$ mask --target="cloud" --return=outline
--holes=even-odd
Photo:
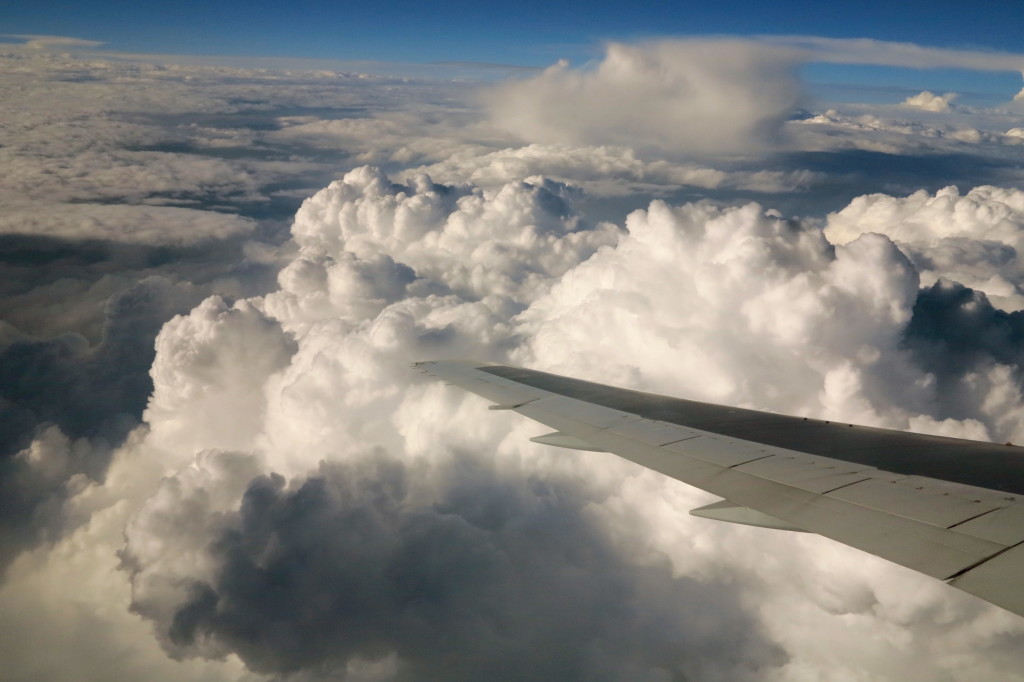
[[[71,48],[95,48],[106,44],[102,41],[90,40],[72,37],[60,36],[25,34],[4,34],[3,37],[8,38],[14,38],[24,40],[24,46],[33,49],[42,49],[58,48],[62,49]]]
[[[326,292],[328,304],[319,315],[351,317],[338,308],[373,299],[377,309],[406,296],[407,287],[417,292],[453,293],[465,299],[504,298],[514,305],[524,305],[565,271],[617,237],[616,227],[606,224],[588,225],[573,208],[573,188],[551,181],[508,183],[488,196],[470,185],[450,186],[434,184],[428,175],[415,175],[406,186],[395,184],[378,170],[361,167],[305,202],[296,217],[292,233],[303,254],[282,272],[283,292],[268,299],[270,309],[316,301]],[[367,310],[357,310],[355,318],[365,317]]]
[[[264,291],[276,272],[275,259],[260,257],[260,241],[280,239],[281,206],[269,185],[288,186],[288,178],[310,172],[310,162],[213,158],[181,149],[190,136],[180,117],[239,111],[235,97],[258,86],[224,83],[225,72],[206,69],[169,69],[13,46],[3,54],[3,88],[19,94],[8,103],[0,123],[0,155],[7,170],[0,182],[0,196],[6,209],[0,223],[0,435],[0,487],[8,501],[0,515],[0,570],[33,545],[55,542],[84,520],[67,506],[82,489],[103,481],[114,449],[139,422],[153,387],[149,373],[155,355],[153,343],[163,323],[214,293],[238,298]],[[35,47],[78,48],[81,42],[45,40]],[[284,215],[292,214],[299,200],[286,201]],[[158,151],[156,147],[177,143],[175,151]],[[281,97],[295,96],[295,88],[285,87]],[[241,205],[250,215],[236,214]]]
[[[899,244],[916,264],[928,285],[941,278],[954,280],[987,294],[1008,310],[1016,310],[1024,306],[1024,272],[1019,256],[1024,246],[1024,192],[1011,188],[979,186],[962,195],[956,187],[947,187],[932,194],[922,190],[905,197],[874,194],[857,198],[843,209],[828,216],[825,232],[831,241],[841,244],[869,232],[885,234]]]
[[[305,203],[294,224],[295,251],[274,292],[230,303],[214,297],[165,325],[158,338],[145,424],[115,452],[103,484],[84,482],[58,505],[78,525],[63,539],[20,556],[0,597],[57,582],[66,563],[82,566],[82,552],[120,553],[121,572],[95,561],[78,576],[149,623],[164,654],[148,648],[136,621],[119,614],[104,618],[138,654],[115,663],[173,678],[175,669],[214,680],[288,675],[307,680],[363,675],[371,679],[467,679],[501,676],[508,659],[540,679],[651,679],[680,674],[701,679],[753,679],[855,674],[925,680],[951,670],[999,680],[1019,669],[1020,625],[967,596],[849,549],[790,535],[711,524],[684,514],[702,501],[702,494],[610,456],[539,449],[527,440],[537,429],[507,414],[482,418],[480,400],[418,379],[407,361],[440,356],[509,360],[648,390],[884,425],[1001,438],[1021,431],[1011,343],[985,346],[931,332],[958,309],[943,292],[919,294],[917,269],[889,238],[869,233],[835,246],[817,226],[761,207],[652,203],[620,227],[592,223],[578,211],[579,190],[554,182],[513,182],[496,189],[440,184],[420,175],[400,184],[378,169],[356,169]],[[34,439],[24,457],[39,477],[62,481],[74,444],[51,431]],[[871,660],[829,638],[842,618],[845,637],[870,642]],[[19,631],[43,626],[15,610],[6,617]],[[937,379],[928,362],[953,367],[944,357],[970,359]],[[82,621],[67,617],[45,621],[66,635]],[[110,677],[110,661],[82,677]],[[31,666],[32,653],[18,653],[17,670]]]
[[[544,524],[567,525],[591,552],[610,545],[600,564],[637,582],[624,592],[611,589],[593,566],[594,593],[571,592],[573,612],[618,613],[620,601],[593,603],[598,593],[634,600],[653,584],[669,612],[639,603],[678,641],[689,642],[695,630],[680,621],[689,604],[726,598],[710,576],[734,573],[746,594],[825,628],[836,613],[858,614],[858,631],[911,627],[942,610],[956,628],[914,635],[908,649],[942,667],[952,664],[940,651],[959,628],[975,646],[998,649],[999,643],[971,626],[987,612],[971,599],[939,589],[909,598],[884,586],[907,578],[852,551],[836,561],[870,568],[864,576],[850,570],[842,589],[821,583],[832,555],[778,536],[745,538],[729,563],[716,556],[714,534],[741,532],[684,520],[675,504],[695,506],[693,493],[674,492],[672,484],[619,463],[562,453],[550,460],[524,451],[527,432],[512,438],[500,420],[478,420],[479,403],[436,386],[413,385],[398,365],[436,351],[516,360],[558,371],[677,394],[897,427],[909,426],[972,436],[1019,430],[1013,399],[997,404],[990,398],[1008,387],[995,379],[975,393],[957,388],[962,410],[953,416],[913,344],[928,314],[919,304],[917,271],[889,239],[873,234],[833,247],[819,230],[753,205],[736,208],[655,203],[626,222],[627,235],[544,275],[549,286],[522,288],[506,277],[537,257],[533,252],[503,248],[502,276],[480,289],[411,245],[427,241],[455,254],[489,252],[488,244],[520,241],[522,215],[543,224],[559,242],[588,232],[570,207],[538,188],[514,184],[496,192],[439,186],[425,179],[399,186],[377,171],[361,168],[307,203],[294,228],[301,251],[281,277],[282,291],[263,299],[265,333],[210,333],[193,323],[168,326],[165,335],[189,346],[188,357],[209,359],[194,371],[170,354],[154,366],[185,369],[179,374],[157,373],[156,405],[165,384],[181,396],[212,389],[193,417],[174,406],[149,413],[151,442],[185,466],[188,452],[201,453],[144,504],[129,526],[125,561],[134,578],[136,611],[155,623],[162,645],[175,656],[217,658],[236,652],[253,671],[278,672],[340,670],[361,661],[383,661],[390,675],[471,677],[502,655],[490,647],[488,613],[505,614],[502,632],[523,650],[535,651],[512,603],[549,622],[504,570],[541,585],[574,569],[573,556],[554,551],[535,533],[510,559],[503,530],[511,518],[528,525],[538,503],[533,480],[558,488],[558,508]],[[745,609],[746,598],[723,610],[740,619],[745,663],[784,667],[784,676],[825,664],[816,643],[803,644],[786,618],[766,619],[767,631]],[[633,642],[645,625],[626,619],[630,635],[609,636],[595,614],[582,631],[557,619],[557,630],[588,642],[619,641],[604,667],[610,679],[634,677],[663,656]],[[257,403],[225,397],[212,388],[233,386],[234,357],[248,358],[258,348],[280,348],[273,363],[252,362],[254,384],[233,388]],[[679,576],[703,576],[701,592],[690,595],[683,582],[655,580],[667,560]],[[872,666],[879,676],[908,664],[911,656],[887,649],[888,661]],[[484,288],[526,308],[511,324],[493,324],[510,314]],[[700,677],[741,677],[744,672],[717,663],[701,669]],[[341,267],[346,289],[332,301],[333,276],[322,272]],[[681,671],[694,664],[682,645],[673,659]],[[425,633],[442,633],[449,648],[425,645]],[[493,216],[473,232],[460,216]],[[274,320],[295,337],[294,350],[274,330]],[[596,539],[573,520],[583,507]],[[787,559],[762,566],[782,541]],[[571,662],[587,678],[590,658]],[[636,523],[661,530],[636,537]],[[233,348],[243,338],[254,351],[225,350]],[[700,619],[722,637],[717,620]],[[340,633],[333,648],[320,637]],[[259,303],[244,314],[258,321]],[[403,266],[416,275],[392,278]],[[351,545],[347,528],[363,541]],[[927,680],[933,669],[913,672]]]
[[[0,197],[6,208],[0,223],[0,435],[0,485],[8,502],[0,515],[0,570],[33,547],[57,542],[87,518],[71,508],[80,492],[104,481],[115,450],[139,423],[154,387],[150,375],[157,335],[164,323],[213,294],[229,299],[222,316],[231,318],[234,300],[268,292],[287,257],[287,225],[303,199],[336,176],[338,153],[325,165],[323,152],[272,138],[279,119],[315,111],[318,115],[361,116],[368,105],[394,107],[423,84],[410,81],[401,94],[389,95],[381,84],[392,79],[328,72],[289,72],[195,64],[157,64],[78,49],[96,47],[73,39],[33,36],[30,45],[8,45],[0,57],[3,89],[19,94],[6,103],[0,122],[0,157],[6,170],[0,181]],[[150,408],[156,413],[175,400],[164,388]],[[201,361],[167,371],[199,370]],[[432,84],[432,92],[445,91],[445,84]],[[181,401],[182,413],[193,403]]]
[[[952,108],[952,103],[957,97],[957,93],[946,93],[942,95],[937,95],[929,91],[922,91],[921,93],[908,97],[902,104],[905,106],[912,107],[934,112],[949,112]]]
[[[635,211],[625,223],[629,234],[615,250],[605,250],[579,266],[521,316],[526,345],[517,361],[592,377],[597,370],[609,381],[636,384],[671,394],[682,389],[692,398],[899,427],[904,410],[897,404],[873,407],[874,399],[906,398],[887,378],[906,374],[897,352],[903,326],[909,321],[918,287],[917,272],[889,240],[872,234],[838,248],[828,243],[818,230],[784,218],[755,204],[729,210],[702,203],[676,207],[655,201],[647,211]],[[599,336],[607,342],[583,355],[575,351]],[[644,352],[622,353],[622,348],[638,348],[642,341]],[[590,354],[603,356],[599,363]]]
[[[269,320],[246,300],[229,307],[221,298],[212,296],[185,316],[175,317],[165,324],[156,340],[157,356],[150,371],[155,386],[143,417],[150,425],[152,440],[170,451],[192,452],[204,448],[246,448],[262,426],[265,410],[263,386],[271,374],[284,368],[295,351],[294,343],[278,325]],[[230,403],[233,416],[228,424],[216,406]]]
[[[911,44],[866,40],[846,40],[812,37],[768,36],[755,39],[669,40],[631,45],[609,43],[602,61],[576,69],[561,61],[538,75],[502,83],[483,96],[494,124],[528,142],[553,145],[621,145],[640,150],[701,156],[762,152],[784,141],[784,122],[802,105],[803,95],[795,71],[802,64],[820,62],[923,68],[958,68],[974,70],[1017,71],[1024,74],[1024,55],[929,48]],[[923,93],[907,98],[906,106],[946,112],[955,94],[927,96]]]
[[[318,669],[323,676],[355,659],[396,658],[395,678],[430,680],[523,679],[652,679],[671,675],[708,679],[754,679],[785,660],[784,654],[765,640],[729,591],[698,580],[673,577],[669,565],[637,566],[617,551],[585,512],[590,498],[574,481],[551,476],[542,482],[504,472],[475,457],[457,459],[439,487],[423,486],[438,473],[408,466],[380,451],[354,461],[322,465],[312,477],[290,483],[274,475],[251,480],[236,511],[203,519],[212,526],[195,528],[193,515],[169,526],[164,494],[152,512],[145,508],[133,523],[132,538],[158,513],[163,546],[148,546],[145,558],[129,553],[126,561],[146,565],[136,576],[135,611],[157,620],[158,634],[171,655],[219,657],[234,651],[252,669],[269,674]],[[214,568],[206,581],[184,574],[177,601],[168,601],[175,582],[163,566],[172,554],[180,566],[184,542],[195,555],[206,545]],[[183,481],[166,482],[180,497],[174,506],[182,512],[204,502],[209,492]],[[701,612],[701,629],[689,629],[686,613]]]
[[[80,334],[68,333],[41,340],[23,334],[7,323],[0,323],[0,457],[5,465],[0,481],[6,502],[0,513],[0,573],[23,550],[41,541],[53,541],[82,521],[64,507],[65,502],[90,484],[102,481],[114,449],[135,425],[153,387],[148,374],[154,358],[152,340],[168,315],[196,304],[196,288],[153,277],[140,281],[107,299],[102,341],[93,347]]]
[[[868,64],[916,68],[957,68],[984,71],[1016,71],[1024,74],[1024,55],[992,51],[964,50],[930,47],[909,43],[866,39],[841,39],[811,36],[764,36],[759,39],[767,43],[806,51],[808,61],[814,61],[849,64]]]
[[[727,171],[685,162],[670,162],[663,159],[652,161],[641,158],[632,148],[608,146],[591,147],[531,144],[523,147],[503,149],[483,154],[476,148],[453,154],[443,161],[407,171],[407,175],[424,172],[443,182],[470,181],[484,188],[499,186],[520,178],[543,177],[571,183],[584,189],[588,196],[623,196],[643,194],[669,193],[681,187],[693,187],[707,189],[736,189],[768,193],[806,190],[823,177],[810,171],[732,170]]]
[[[741,48],[725,62],[694,67],[695,42],[686,47],[628,47],[589,70],[560,69],[517,84],[556,101],[548,86],[568,83],[596,103],[628,90],[696,117],[741,103],[707,143],[636,147],[624,132],[641,120],[621,115],[618,141],[517,145],[464,104],[465,86],[338,75],[104,61],[22,51],[2,77],[24,88],[28,117],[4,124],[4,152],[13,160],[4,195],[22,202],[0,241],[0,347],[11,354],[0,387],[15,397],[1,406],[20,444],[1,463],[0,559],[9,563],[0,594],[0,656],[11,679],[267,680],[500,678],[509,659],[538,678],[587,679],[1012,679],[1022,670],[1020,619],[939,584],[823,539],[714,524],[685,514],[708,496],[608,455],[549,450],[528,442],[538,427],[410,372],[409,360],[451,356],[510,361],[653,391],[960,436],[1018,441],[1024,429],[1014,312],[1001,311],[1017,297],[1016,190],[936,191],[961,177],[1010,178],[1018,150],[1004,140],[1011,116],[964,111],[960,129],[920,123],[911,109],[852,108],[809,124],[785,121],[787,154],[753,154],[771,139],[752,121],[788,101],[789,49]],[[681,93],[697,82],[731,87],[703,113]],[[763,57],[765,91],[733,72]],[[689,150],[741,150],[743,158],[696,161]],[[581,129],[601,139],[601,112],[583,111]],[[967,143],[952,136],[968,127],[980,136]],[[353,169],[368,159],[388,167]]]
[[[12,202],[0,220],[0,235],[18,235],[81,241],[119,242],[160,247],[188,247],[207,242],[246,236],[255,230],[255,221],[236,215],[176,207],[108,205],[104,204],[63,204],[51,202]]]
[[[786,660],[728,588],[709,590],[707,582],[675,577],[667,563],[634,563],[587,511],[605,490],[567,471],[537,477],[550,467],[542,461],[517,465],[513,453],[478,455],[506,426],[486,423],[475,437],[460,429],[458,414],[448,414],[425,433],[419,411],[458,408],[437,386],[413,385],[406,363],[413,356],[474,346],[470,354],[499,356],[512,341],[510,328],[494,322],[544,294],[534,281],[551,282],[617,235],[608,227],[591,228],[576,214],[564,185],[514,183],[492,193],[434,184],[425,176],[401,186],[374,169],[358,169],[307,202],[294,224],[300,252],[281,276],[282,291],[230,309],[214,299],[166,325],[158,340],[145,448],[156,448],[165,466],[176,461],[180,473],[164,479],[129,523],[123,560],[133,579],[133,610],[154,622],[164,649],[176,657],[220,658],[234,652],[255,672],[327,675],[361,661],[391,660],[398,674],[423,679],[475,679],[482,675],[624,679],[680,674],[708,679],[744,679]],[[489,272],[464,273],[455,264],[493,257]],[[700,631],[689,627],[688,613],[702,612]],[[256,574],[280,587],[253,589]]]
[[[591,69],[572,69],[563,61],[534,77],[500,84],[484,96],[494,123],[530,142],[546,144],[625,145],[646,150],[657,149],[695,154],[737,153],[763,149],[779,139],[784,120],[796,109],[801,94],[794,71],[800,60],[794,51],[741,40],[699,41],[663,41],[640,45],[608,44],[603,60]]]

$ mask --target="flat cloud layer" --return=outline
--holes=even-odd
[[[31,117],[5,116],[13,173],[0,191],[21,202],[0,235],[1,426],[10,449],[0,468],[1,660],[9,680],[386,680],[537,679],[670,680],[1023,679],[1021,619],[917,574],[820,538],[713,523],[686,515],[708,495],[608,455],[543,448],[527,441],[540,428],[417,374],[406,365],[427,358],[474,358],[517,363],[644,390],[891,427],[1002,441],[1024,439],[1021,387],[1018,146],[1001,132],[1022,125],[1011,112],[924,114],[895,106],[830,112],[784,121],[795,101],[790,47],[689,43],[614,47],[593,71],[561,67],[490,93],[521,95],[514,131],[543,142],[522,147],[459,97],[460,85],[339,75],[81,61],[49,53],[9,55],[8,88],[20,88]],[[994,184],[961,190],[947,186],[974,172]],[[753,154],[776,137],[784,153]],[[63,120],[52,101],[79,102]],[[675,135],[663,151],[651,142],[660,133]],[[50,101],[34,79],[53,84]]]

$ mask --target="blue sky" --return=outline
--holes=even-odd
[[[799,0],[771,3],[742,0],[694,3],[552,3],[535,1],[483,4],[458,0],[428,3],[399,0],[382,4],[312,1],[288,3],[257,1],[146,3],[100,0],[86,4],[64,0],[47,0],[35,3],[17,3],[4,9],[0,29],[3,33],[64,35],[103,41],[116,50],[194,54],[280,56],[425,62],[459,60],[545,65],[560,57],[585,60],[606,40],[633,40],[652,36],[796,34],[835,37],[865,37],[933,46],[1023,52],[1024,4],[1007,2],[869,2],[832,4]]]
[[[478,62],[543,67],[565,58],[577,65],[600,58],[607,41],[632,42],[660,37],[799,35],[906,42],[931,47],[1017,53],[1024,53],[1024,4],[1007,2],[893,2],[878,0],[856,3],[828,4],[799,0],[771,3],[737,0],[717,2],[554,3],[536,1],[482,4],[460,0],[427,3],[398,0],[384,4],[331,2],[312,0],[290,3],[230,0],[139,3],[120,0],[98,0],[85,5],[67,0],[45,0],[6,8],[0,20],[0,33],[68,36],[102,42],[116,51],[197,55],[283,57],[413,63]],[[901,102],[909,91],[927,90],[961,92],[961,103],[990,107],[1006,101],[1022,89],[1019,73],[882,68],[811,63],[802,72],[812,95],[828,101]]]

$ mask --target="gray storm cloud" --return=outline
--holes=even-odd
[[[353,659],[375,660],[392,656],[397,661],[391,679],[454,680],[588,679],[599,680],[694,678],[712,680],[760,679],[759,671],[779,666],[785,659],[724,584],[674,576],[668,561],[649,566],[625,556],[586,512],[595,494],[574,478],[502,471],[478,455],[456,456],[439,471],[408,465],[380,450],[358,459],[324,465],[308,478],[287,484],[281,476],[260,476],[249,483],[236,510],[199,519],[181,513],[205,503],[206,489],[173,480],[179,519],[192,534],[192,543],[206,542],[210,573],[176,586],[151,584],[167,576],[137,575],[136,611],[158,622],[158,634],[171,655],[219,657],[233,651],[253,670],[268,673],[342,669]],[[176,587],[180,597],[170,610],[159,596]],[[148,508],[131,529],[139,535],[150,521]],[[166,517],[158,529],[170,530]]]

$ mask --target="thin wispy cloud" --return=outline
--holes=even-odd
[[[761,36],[758,41],[804,50],[808,60],[845,64],[869,64],[883,66],[922,68],[954,68],[984,71],[1016,71],[1024,74],[1024,55],[992,50],[972,50],[931,47],[916,44],[869,39],[842,39],[811,36]]]

